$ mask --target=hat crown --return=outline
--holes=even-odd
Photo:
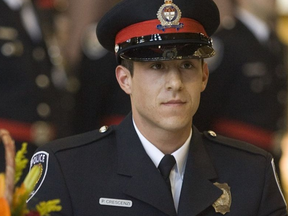
[[[103,47],[113,52],[116,44],[117,46],[118,55],[122,53],[120,45],[118,48],[119,43],[130,41],[135,38],[136,44],[129,44],[131,45],[129,49],[136,47],[151,46],[150,42],[140,39],[143,37],[148,37],[154,35],[160,35],[170,33],[177,34],[188,33],[203,34],[209,37],[215,32],[219,25],[220,21],[218,8],[217,7],[213,0],[145,0],[122,0],[103,17],[98,24],[97,29],[97,35],[99,41]],[[120,33],[124,35],[123,40],[117,40]],[[175,42],[172,38],[170,41],[165,41],[166,44],[172,44]],[[158,40],[153,42],[153,44],[161,44],[163,41]],[[138,26],[135,28],[130,28],[133,30],[127,30],[132,26]],[[197,28],[192,27],[196,22]],[[189,40],[189,43],[194,43],[193,40]],[[192,20],[192,22],[188,21],[188,26],[186,20]],[[148,22],[151,25],[147,25]],[[144,28],[144,23],[146,27]]]

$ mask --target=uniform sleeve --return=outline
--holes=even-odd
[[[265,186],[264,184],[262,199],[261,204],[259,210],[259,216],[287,216],[287,208],[285,200],[282,192],[280,186],[277,175],[275,171],[274,159],[270,156],[267,160]]]
[[[39,149],[32,157],[30,163],[30,168],[36,165],[41,166],[41,175],[33,191],[28,199],[28,203],[27,204],[29,209],[35,209],[35,206],[42,201],[47,201],[56,199],[60,199],[60,205],[62,206],[62,210],[59,212],[51,212],[49,216],[73,216],[71,201],[69,195],[69,191],[65,182],[65,179],[62,172],[61,167],[54,153],[46,147],[43,150]]]

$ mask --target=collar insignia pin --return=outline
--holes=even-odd
[[[224,215],[228,212],[230,212],[230,209],[232,200],[230,188],[227,183],[223,183],[223,184],[217,182],[213,184],[223,191],[223,194],[217,199],[213,205],[215,212],[218,212]]]
[[[184,25],[183,23],[179,23],[180,17],[181,19],[181,14],[182,14],[178,6],[173,3],[172,0],[164,0],[165,3],[160,7],[157,13],[157,17],[161,23],[162,24],[157,25],[157,29],[164,31],[165,31],[166,28],[176,28],[178,31],[181,27],[182,29]]]

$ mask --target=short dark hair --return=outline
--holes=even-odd
[[[125,59],[121,59],[121,65],[128,69],[130,72],[131,76],[133,76],[134,66],[133,61],[131,60]]]

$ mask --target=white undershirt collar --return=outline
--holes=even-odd
[[[182,180],[183,180],[185,169],[188,153],[190,142],[192,135],[192,127],[188,138],[185,142],[179,149],[172,153],[176,161],[177,168],[174,170],[181,176]],[[144,137],[137,127],[133,119],[133,122],[135,129],[146,152],[151,159],[155,166],[158,167],[159,164],[164,155],[161,151]]]

